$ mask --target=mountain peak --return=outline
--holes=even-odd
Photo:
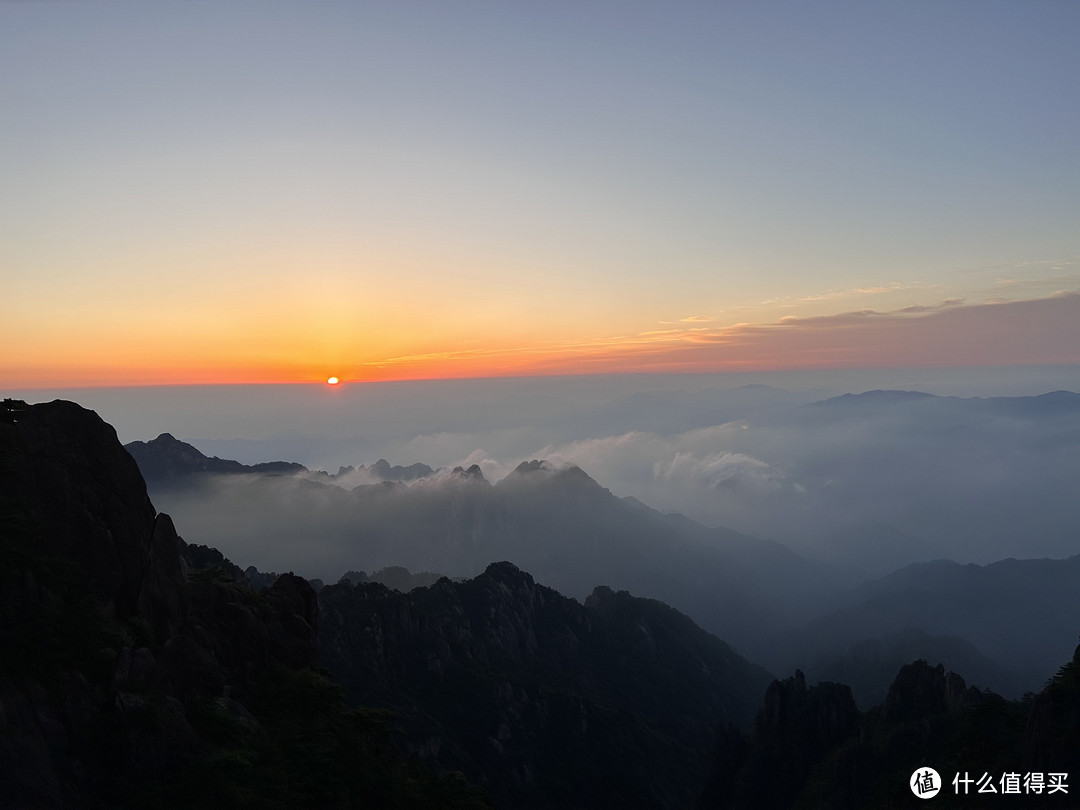
[[[148,442],[135,441],[123,446],[135,460],[145,480],[151,482],[174,479],[184,476],[199,473],[242,473],[246,472],[280,474],[293,474],[307,471],[305,467],[299,463],[278,461],[247,465],[234,460],[209,457],[190,444],[178,439],[167,432]]]
[[[491,563],[485,568],[484,575],[499,578],[505,576],[512,576],[514,577],[521,576],[523,573],[519,567],[508,561],[501,561]]]
[[[595,483],[594,479],[578,466],[573,464],[558,464],[542,459],[521,462],[513,471],[511,475],[525,476],[540,473],[546,473],[554,477],[566,477]]]
[[[433,469],[424,463],[414,463],[408,466],[391,465],[386,459],[380,458],[366,470],[383,481],[398,481],[407,482],[430,476],[434,473]],[[366,469],[361,465],[360,470]]]
[[[549,471],[553,469],[552,465],[545,460],[531,460],[522,462],[513,470],[514,474],[523,475],[543,471]]]
[[[466,469],[460,466],[455,466],[451,472],[452,476],[467,482],[484,483],[488,483],[481,468],[477,464],[473,464]]]

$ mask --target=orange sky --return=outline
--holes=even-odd
[[[695,318],[657,330],[576,341],[536,341],[498,347],[449,349],[364,359],[363,345],[356,346],[352,355],[287,328],[261,330],[254,338],[230,341],[196,328],[190,336],[176,335],[153,339],[147,334],[125,337],[122,332],[81,342],[63,334],[53,342],[40,341],[33,351],[3,360],[3,377],[12,388],[113,385],[320,382],[333,374],[345,382],[389,380],[601,373],[749,371],[789,369],[1049,364],[1080,363],[1080,294],[1062,294],[1043,299],[976,305],[955,302],[890,311],[863,310],[808,317],[789,316],[770,323],[722,325]]]
[[[1080,4],[868,4],[855,16],[845,4],[618,4],[617,26],[606,4],[435,4],[419,15],[411,4],[279,3],[271,15],[228,1],[210,4],[0,3],[0,387],[30,387],[399,379],[516,375],[913,365],[1078,362],[1074,296],[1080,289],[1080,123],[1075,105],[1062,104],[1080,67],[1074,41]]]

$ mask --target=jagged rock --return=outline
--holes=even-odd
[[[455,477],[468,482],[488,484],[488,483],[479,465],[473,464],[466,469],[460,466],[454,467],[451,473]]]
[[[859,730],[860,716],[849,686],[826,682],[808,688],[802,672],[797,669],[794,675],[782,681],[775,681],[769,686],[756,722],[754,744],[739,780],[742,789],[739,800],[734,806],[759,807],[786,807],[797,796],[813,768],[829,750],[856,734]]]
[[[908,806],[912,800],[909,781],[916,768],[935,767],[946,783],[934,806],[998,807],[1000,794],[954,793],[951,777],[990,774],[995,782],[1005,773],[1074,773],[1080,765],[1080,647],[1071,662],[1063,667],[1040,694],[1015,703],[967,685],[961,676],[920,660],[900,668],[884,704],[858,716],[844,687],[830,683],[808,688],[800,674],[771,686],[751,738],[725,726],[718,730],[711,775],[698,806],[702,808],[747,808],[826,807],[845,810],[867,807]]]
[[[967,686],[963,678],[955,673],[946,671],[942,664],[932,667],[924,660],[918,660],[901,668],[890,689],[882,708],[882,719],[887,722],[902,723],[938,714],[955,713],[982,700],[982,694],[977,688]]]
[[[400,593],[370,582],[329,586],[321,592],[320,642],[323,662],[336,672],[353,702],[390,708],[401,715],[406,750],[447,769],[461,770],[508,806],[684,806],[690,803],[705,773],[715,721],[746,722],[768,677],[668,605],[599,587],[586,607],[541,585],[514,564],[491,563],[482,575],[458,584],[443,578],[430,587]]]

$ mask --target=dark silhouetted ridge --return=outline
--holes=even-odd
[[[747,725],[769,676],[667,605],[600,586],[583,606],[538,583],[518,566],[506,561],[490,564],[480,576],[456,584],[447,579],[404,594],[371,583],[342,583],[322,589],[320,635],[324,663],[337,673],[353,702],[384,707],[400,714],[407,750],[438,767],[461,771],[488,791],[501,806],[689,807],[705,776],[714,727],[719,721]]]
[[[293,462],[277,461],[248,465],[232,460],[208,457],[193,446],[177,439],[169,433],[162,433],[157,438],[147,442],[136,441],[123,446],[136,461],[145,481],[160,482],[200,473],[239,473],[294,474],[308,471],[303,465]]]
[[[305,579],[286,573],[256,594],[236,565],[212,548],[186,545],[177,535],[168,514],[156,514],[134,460],[99,416],[68,401],[29,406],[6,402],[0,413],[0,736],[0,807],[292,807],[429,806],[489,807],[484,797],[457,777],[440,778],[395,757],[386,715],[365,710],[345,711],[340,690],[317,668],[319,608],[315,592]],[[206,458],[164,433],[151,452],[184,466],[206,466]]]

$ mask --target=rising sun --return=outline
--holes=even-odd
[[[332,376],[327,379],[327,383],[330,385],[336,385],[339,383],[339,379],[334,376]]]

